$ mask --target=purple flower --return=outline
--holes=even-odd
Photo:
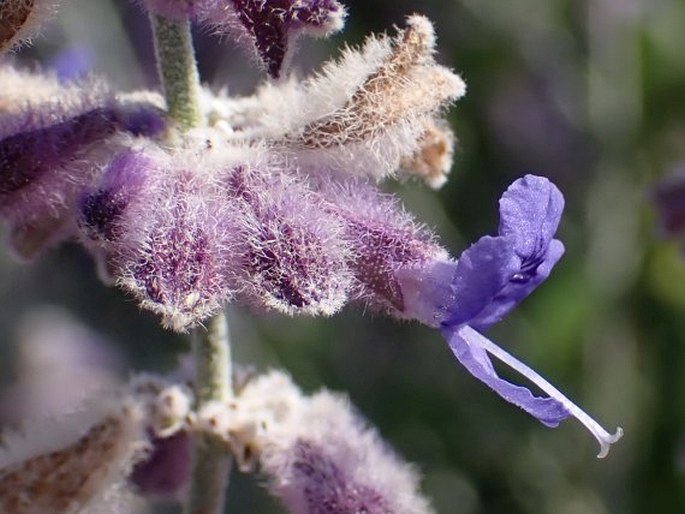
[[[622,436],[621,428],[612,436],[543,378],[478,332],[499,321],[545,279],[564,252],[563,243],[553,238],[558,226],[564,203],[562,195],[554,185],[543,177],[529,175],[513,183],[500,199],[500,224],[497,236],[485,236],[465,251],[457,261],[435,261],[398,270],[397,274],[405,299],[406,313],[432,326],[438,326],[456,357],[469,372],[506,400],[528,412],[547,426],[554,427],[567,417],[575,416],[592,432],[601,444],[600,458],[607,454],[610,445]],[[550,397],[536,397],[527,388],[511,384],[497,375],[488,355],[493,355],[529,379],[547,393]]]
[[[442,327],[452,327],[467,323],[476,329],[484,329],[499,321],[542,282],[546,279],[554,266],[564,253],[564,246],[559,240],[553,239],[564,207],[564,200],[559,190],[545,178],[529,175],[513,183],[500,199],[500,223],[497,237],[485,236],[463,253],[456,265],[452,287],[458,302],[450,309],[442,323]]]

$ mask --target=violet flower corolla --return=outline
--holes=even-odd
[[[554,237],[564,205],[563,196],[553,183],[543,177],[528,175],[513,183],[500,199],[500,222],[497,236],[484,236],[464,252],[457,261],[432,261],[420,266],[400,268],[397,273],[405,303],[405,313],[429,325],[437,326],[460,363],[474,376],[507,401],[521,408],[549,427],[556,427],[564,419],[574,415],[596,438],[601,447],[598,457],[606,456],[611,445],[622,437],[622,428],[611,435],[593,419],[537,373],[480,333],[499,321],[546,279],[564,252],[564,245]],[[515,385],[499,377],[488,354],[498,359],[530,380],[549,396],[537,398],[527,388]]]

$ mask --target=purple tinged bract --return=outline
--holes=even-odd
[[[341,235],[343,229],[338,220],[326,212],[319,196],[296,177],[276,172],[264,164],[262,169],[239,166],[226,172],[224,183],[226,199],[235,209],[234,217],[237,228],[230,246],[235,248],[235,254],[225,267],[242,299],[253,306],[272,309],[289,314],[301,313],[330,315],[342,307],[347,299],[351,278],[347,265],[349,251]]]
[[[404,211],[395,197],[382,193],[365,181],[355,180],[341,184],[331,181],[326,182],[321,191],[327,201],[331,203],[330,212],[340,219],[344,227],[343,238],[351,250],[347,260],[354,277],[352,297],[364,301],[367,305],[401,315],[404,310],[404,298],[395,271],[399,267],[448,256],[446,251],[437,244],[432,233],[416,223],[409,214]]]
[[[80,201],[78,223],[88,238],[97,241],[115,241],[126,228],[122,225],[122,218],[126,209],[134,196],[141,190],[148,175],[149,170],[154,168],[154,162],[141,151],[127,150],[113,159],[105,170],[97,187],[84,194]]]
[[[215,27],[218,32],[229,31],[238,41],[247,40],[252,44],[269,75],[275,78],[280,78],[292,52],[295,41],[299,35],[305,33],[316,36],[325,36],[342,28],[345,12],[341,4],[335,0],[227,0],[223,2],[206,0],[200,3],[198,16],[202,21]]]

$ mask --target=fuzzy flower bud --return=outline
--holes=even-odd
[[[242,267],[236,275],[235,281],[242,297],[251,304],[275,309],[288,314],[299,312],[314,314],[332,314],[345,303],[351,279],[346,263],[348,255],[347,248],[342,239],[342,227],[335,217],[326,212],[320,198],[303,183],[282,173],[274,173],[268,169],[249,169],[241,167],[232,170],[226,179],[228,201],[239,209],[238,218],[240,231],[238,235]]]
[[[355,514],[361,512],[372,514],[428,514],[433,512],[428,502],[418,491],[418,479],[414,470],[400,459],[380,438],[376,431],[368,426],[351,407],[346,399],[322,391],[306,400],[300,413],[282,433],[266,447],[261,457],[262,472],[269,476],[269,488],[293,514]]]
[[[249,381],[236,397],[226,404],[208,404],[199,414],[195,430],[210,432],[225,441],[241,470],[252,471],[258,463],[260,470],[268,479],[269,490],[294,514],[429,514],[434,512],[418,490],[418,478],[415,472],[394,453],[354,410],[346,399],[324,391],[307,398],[283,372],[273,371]]]
[[[380,193],[378,189],[362,181],[351,181],[343,185],[333,182],[327,182],[322,189],[324,195],[332,204],[331,209],[341,220],[345,228],[344,237],[352,249],[349,265],[354,274],[354,284],[353,295],[370,305],[386,309],[401,317],[405,308],[403,293],[395,272],[401,267],[447,257],[447,253],[435,241],[434,235],[424,228],[416,224],[410,215],[402,209],[398,201],[390,195]]]
[[[108,268],[122,286],[140,299],[143,306],[161,314],[165,325],[181,330],[200,322],[235,296],[245,303],[260,309],[274,309],[285,313],[332,314],[345,303],[352,278],[348,266],[349,254],[339,219],[327,210],[325,202],[301,179],[274,168],[260,151],[253,148],[225,147],[218,142],[213,146],[179,151],[172,155],[149,145],[125,152],[111,162],[96,185],[84,195],[80,203],[79,224],[88,244],[98,256],[103,254]],[[150,212],[149,205],[158,205],[158,209]]]
[[[233,227],[231,216],[223,212],[228,206],[221,202],[220,190],[210,172],[196,173],[196,169],[211,168],[212,164],[192,151],[180,152],[173,157],[154,147],[143,147],[122,153],[107,166],[99,184],[81,199],[79,223],[86,236],[104,251],[108,268],[122,286],[137,297],[144,307],[162,315],[164,325],[180,330],[203,319],[219,309],[232,295],[232,290],[227,283],[222,268],[224,264],[222,245],[226,244]]]

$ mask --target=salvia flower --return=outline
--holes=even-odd
[[[26,83],[35,89],[33,94],[8,70],[8,87],[0,95],[0,215],[9,222],[15,247],[22,255],[32,255],[47,243],[77,234],[109,276],[148,309],[161,315],[164,326],[183,332],[201,323],[234,299],[257,310],[330,315],[355,299],[404,319],[414,319],[440,330],[458,359],[476,378],[550,427],[573,414],[599,438],[602,457],[621,433],[612,436],[539,376],[479,333],[500,320],[547,277],[565,249],[554,237],[563,208],[563,196],[547,179],[530,175],[513,184],[501,198],[499,234],[482,238],[455,260],[390,197],[381,193],[375,182],[401,172],[417,175],[435,188],[443,184],[451,164],[455,137],[442,118],[444,109],[466,92],[462,78],[435,62],[435,35],[430,21],[414,14],[394,36],[369,37],[360,49],[350,49],[316,75],[300,82],[294,78],[265,84],[253,96],[235,99],[203,91],[203,116],[208,123],[170,141],[163,139],[166,122],[160,117],[158,96],[151,93],[117,96],[100,86],[64,85],[53,79],[27,74]],[[146,5],[159,14],[232,27],[252,42],[272,75],[279,76],[295,35],[312,30],[326,32],[340,24],[342,9],[335,1],[187,0],[168,2],[157,0]],[[527,389],[499,378],[488,356],[493,354],[540,386],[550,396],[537,398]],[[295,447],[326,467],[337,467],[336,458],[312,442]],[[353,488],[364,481],[356,475],[343,480]]]
[[[613,436],[534,371],[507,353],[479,332],[500,320],[543,281],[564,252],[563,244],[554,237],[564,205],[563,197],[556,187],[543,177],[529,175],[512,183],[500,200],[500,224],[497,236],[485,236],[465,251],[457,261],[437,261],[398,269],[398,278],[405,298],[405,313],[440,329],[456,357],[466,369],[503,398],[526,411],[548,426],[554,427],[569,416],[574,416],[590,430],[601,445],[600,458],[608,453],[610,445],[622,436],[621,428]],[[490,360],[490,354],[523,375],[547,393],[549,397],[536,397],[527,388],[514,385],[498,376]]]

